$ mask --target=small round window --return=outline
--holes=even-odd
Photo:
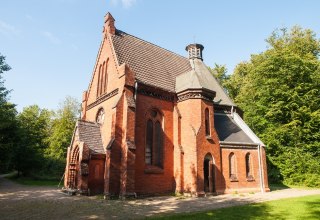
[[[96,121],[98,124],[102,125],[104,121],[104,109],[102,108],[100,109],[99,109],[97,114]]]
[[[151,115],[154,119],[157,115],[157,111],[156,110],[153,110],[151,111]]]

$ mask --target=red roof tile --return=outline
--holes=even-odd
[[[153,44],[121,31],[117,30],[115,35],[112,35],[112,40],[119,64],[119,65],[126,63],[136,73],[136,79],[148,85],[159,87],[167,91],[175,92],[175,77],[191,70],[191,66],[189,62],[189,59]]]

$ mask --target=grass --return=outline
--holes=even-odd
[[[209,211],[186,214],[175,214],[175,215],[152,218],[150,219],[213,219],[217,220],[222,219],[246,219],[250,220],[281,219],[306,219],[310,220],[314,219],[316,220],[320,219],[320,195],[315,195],[309,196],[295,198],[285,199],[261,203],[230,207],[228,208],[223,208]]]
[[[59,182],[59,180],[53,179],[48,179],[46,178],[44,179],[36,177],[25,177],[21,176],[19,177],[17,176],[17,172],[12,172],[12,173],[5,175],[5,178],[9,179],[15,182],[23,185],[36,186],[58,186]]]
[[[302,186],[296,185],[289,185],[281,183],[274,184],[273,182],[273,184],[269,184],[269,187],[271,191],[281,190],[290,188],[303,189],[310,190],[315,189],[319,189],[315,187]]]

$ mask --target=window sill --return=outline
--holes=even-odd
[[[211,136],[210,135],[206,135],[206,139],[209,140],[213,140]]]
[[[254,177],[252,176],[248,176],[247,178],[247,182],[251,182],[255,181]]]
[[[239,182],[239,180],[237,179],[230,179],[230,182]]]
[[[162,168],[154,166],[149,166],[145,168],[144,171],[145,174],[163,174],[164,172],[164,170]]]

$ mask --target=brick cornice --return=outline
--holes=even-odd
[[[176,101],[181,102],[190,99],[200,99],[205,100],[211,102],[213,102],[213,98],[215,97],[215,93],[213,92],[202,89],[189,89],[191,90],[187,90],[178,94],[177,93],[178,100]]]
[[[257,143],[246,143],[242,142],[244,143],[238,142],[228,142],[220,141],[219,144],[220,142],[220,147],[223,148],[229,148],[246,149],[257,149],[258,145]]]
[[[87,106],[87,108],[88,110],[107,100],[114,96],[118,94],[119,90],[118,88],[114,90],[109,93],[107,93],[98,98],[97,100]]]
[[[175,95],[172,93],[167,92],[157,88],[148,86],[140,83],[139,84],[137,93],[139,94],[152,97],[163,100],[173,102],[174,100]]]

